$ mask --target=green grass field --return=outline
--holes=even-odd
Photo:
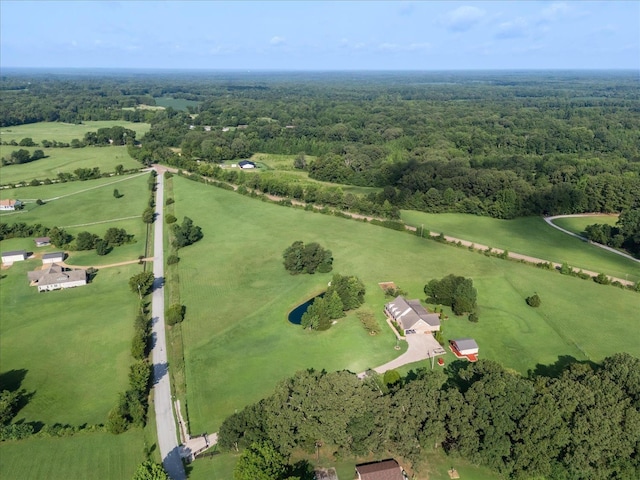
[[[572,217],[560,218],[553,220],[553,223],[560,227],[570,231],[579,235],[584,235],[586,226],[593,224],[602,224],[615,225],[618,219],[617,215],[591,215],[587,217]]]
[[[0,128],[0,138],[2,142],[10,142],[12,139],[18,143],[24,138],[32,138],[34,142],[39,143],[44,140],[63,142],[69,143],[74,139],[82,140],[86,132],[96,131],[100,128],[110,128],[116,126],[121,126],[136,131],[136,137],[139,138],[150,129],[150,124],[144,123],[137,123],[120,120],[112,121],[87,121],[80,124],[73,124],[58,122],[43,122]],[[21,147],[7,146],[3,146],[3,149],[15,149]]]
[[[135,265],[100,270],[92,283],[86,286],[52,292],[38,293],[37,289],[28,285],[27,272],[40,266],[41,262],[36,259],[17,263],[2,272],[0,295],[0,310],[2,314],[0,325],[0,358],[3,372],[14,370],[26,370],[21,387],[34,394],[28,403],[18,414],[15,420],[38,421],[46,423],[68,423],[74,425],[103,423],[117,399],[118,392],[126,390],[130,355],[130,345],[137,305],[135,296],[129,291],[127,280],[141,269]],[[2,251],[26,246],[23,238],[0,242]]]
[[[0,477],[4,480],[63,480],[74,479],[119,480],[132,478],[138,464],[144,461],[143,448],[143,435],[141,430],[134,430],[118,436],[107,433],[87,433],[65,438],[35,438],[18,441],[1,442],[0,447]]]
[[[495,248],[499,248],[559,263],[567,261],[570,265],[588,270],[607,273],[616,277],[636,281],[640,280],[640,263],[633,261],[586,243],[549,226],[539,217],[527,217],[510,220],[503,220],[463,214],[429,214],[412,211],[402,211],[402,218],[407,224],[435,232],[442,232],[448,235]],[[572,223],[579,228],[582,218],[562,219],[576,221]]]
[[[156,106],[167,108],[171,107],[175,110],[186,111],[188,106],[197,106],[200,102],[180,98],[166,97],[155,97]]]
[[[100,257],[93,251],[71,252],[67,263],[81,265],[100,265],[135,259],[144,253],[146,233],[146,226],[139,217],[147,204],[148,194],[147,180],[148,173],[105,178],[93,180],[2,190],[0,194],[0,198],[13,198],[16,193],[21,194],[18,198],[33,202],[34,197],[47,200],[46,204],[38,206],[34,203],[27,203],[25,209],[16,213],[0,213],[0,221],[8,223],[25,222],[23,223],[63,227],[74,236],[81,231],[87,231],[102,236],[109,227],[123,228],[130,234],[134,234],[134,242],[116,248],[106,256]],[[25,239],[27,244],[24,248],[31,251],[35,246],[31,239]],[[123,197],[116,199],[113,195],[115,187]],[[37,251],[54,251],[56,247],[48,247]]]
[[[414,298],[422,297],[425,282],[452,273],[472,277],[479,293],[480,323],[472,324],[461,316],[444,321],[445,338],[472,336],[479,342],[481,357],[493,359],[508,367],[524,373],[540,364],[550,364],[565,355],[597,361],[619,350],[639,356],[640,348],[628,334],[634,323],[640,298],[635,293],[507,261],[360,222],[276,206],[174,176],[174,193],[177,217],[188,215],[203,229],[205,239],[180,251],[181,299],[188,309],[183,328],[185,348],[188,410],[192,434],[215,431],[226,416],[271,393],[276,382],[303,368],[361,371],[396,357],[394,336],[388,331],[371,338],[352,314],[326,332],[308,332],[287,323],[286,314],[299,303],[324,289],[332,274],[291,276],[282,268],[282,251],[295,240],[316,241],[334,253],[334,272],[358,275],[367,284],[366,308],[376,312],[381,323],[385,298],[377,282],[394,281]],[[523,300],[536,291],[543,300],[540,309],[529,308]],[[446,362],[454,360],[450,353]]]
[[[112,146],[108,147],[89,147],[73,149],[69,148],[56,148],[42,149],[47,157],[36,161],[18,165],[8,165],[0,167],[0,184],[15,184],[21,182],[29,182],[34,179],[42,181],[48,178],[55,181],[59,172],[72,173],[79,168],[90,168],[99,167],[101,172],[114,172],[116,166],[121,164],[126,169],[140,168],[140,163],[131,158],[125,146]],[[0,157],[5,157],[18,147],[1,146],[0,151]],[[31,152],[38,147],[24,148]]]

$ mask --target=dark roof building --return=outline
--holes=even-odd
[[[46,246],[50,245],[50,237],[38,237],[34,239],[34,241],[37,247]]]
[[[402,470],[397,461],[392,459],[364,464],[356,465],[356,470],[359,480],[405,480]]]
[[[243,169],[249,169],[256,168],[256,164],[254,162],[247,160],[243,160],[239,162],[238,161],[238,166]]]

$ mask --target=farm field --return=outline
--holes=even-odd
[[[116,404],[118,392],[126,390],[130,355],[130,346],[137,305],[135,296],[129,291],[127,280],[141,269],[137,264],[100,270],[92,283],[86,286],[51,292],[39,293],[36,288],[28,285],[27,272],[41,266],[39,260],[26,260],[15,264],[2,272],[0,295],[0,310],[2,314],[0,325],[0,361],[3,373],[14,370],[23,372],[24,377],[20,387],[34,394],[29,402],[18,414],[15,420],[38,421],[48,424],[59,423],[75,425],[105,423],[109,410]],[[13,239],[0,242],[2,251],[17,248],[18,240],[30,239]]]
[[[579,240],[551,227],[541,217],[526,217],[509,220],[502,220],[463,214],[430,214],[412,211],[402,211],[402,218],[407,224],[435,232],[442,232],[447,235],[496,248],[500,248],[519,253],[559,263],[567,261],[569,265],[597,272],[602,272],[623,279],[627,278],[635,282],[640,280],[640,264]],[[563,220],[584,220],[576,218]],[[579,226],[580,222],[573,224]]]
[[[111,146],[107,147],[61,148],[41,148],[47,157],[36,161],[18,165],[8,165],[0,167],[0,183],[5,184],[13,184],[21,182],[29,182],[34,179],[42,181],[48,178],[55,181],[59,172],[72,173],[79,168],[90,168],[99,167],[101,172],[114,172],[116,165],[123,165],[124,169],[133,169],[140,168],[140,163],[131,158],[125,146]],[[39,147],[19,147],[1,146],[0,151],[0,157],[6,157],[10,152],[19,148],[23,148],[31,153]]]
[[[566,356],[597,361],[620,350],[639,355],[639,345],[627,334],[634,325],[639,297],[635,293],[507,261],[364,223],[269,204],[174,176],[175,216],[187,215],[202,227],[205,239],[180,251],[181,300],[188,309],[183,325],[189,418],[192,434],[215,431],[226,416],[271,393],[277,382],[302,368],[360,371],[376,366],[396,357],[395,338],[386,328],[379,336],[369,337],[353,313],[326,332],[310,332],[289,324],[285,316],[293,307],[324,289],[332,274],[290,276],[282,266],[281,252],[295,240],[316,241],[333,252],[335,273],[359,275],[367,287],[365,308],[375,312],[382,326],[382,308],[386,300],[377,282],[393,281],[413,298],[423,298],[424,283],[451,273],[472,277],[478,290],[480,323],[472,324],[464,317],[453,317],[443,323],[445,338],[472,337],[479,342],[481,358],[489,358],[522,373]],[[524,299],[535,292],[543,299],[539,309],[528,308]],[[445,357],[447,364],[455,359],[451,353]],[[607,318],[607,328],[602,330],[602,318]]]
[[[141,213],[147,205],[148,195],[147,179],[148,173],[139,174],[31,187],[22,187],[18,189],[7,189],[0,191],[0,198],[18,198],[28,201],[34,202],[34,198],[40,198],[48,202],[39,206],[34,203],[27,203],[26,208],[20,212],[0,214],[0,221],[8,223],[18,222],[63,227],[74,236],[81,231],[87,231],[102,236],[109,227],[123,228],[130,234],[134,234],[134,243],[124,245],[116,248],[106,256],[99,256],[93,251],[70,252],[68,263],[80,265],[105,264],[135,259],[144,254],[146,233],[146,226],[140,219]],[[31,239],[20,239],[25,241],[25,249],[32,250],[34,246]],[[112,195],[115,187],[123,197],[117,199]],[[38,251],[54,251],[56,247],[49,247]]]
[[[579,235],[584,235],[585,228],[589,225],[596,224],[606,224],[614,226],[618,219],[618,215],[592,215],[585,217],[572,217],[558,218],[552,221],[553,223],[560,227],[570,231]]]
[[[4,442],[0,444],[0,478],[7,480],[37,480],[41,479],[54,480],[81,479],[120,480],[132,477],[138,464],[144,461],[143,446],[143,434],[141,430],[134,430],[117,436],[104,432],[87,433],[65,438],[32,438],[19,441]]]
[[[24,138],[28,137],[32,138],[34,142],[39,143],[43,140],[55,141],[69,143],[74,139],[82,140],[86,132],[95,131],[101,128],[110,128],[116,126],[121,126],[136,131],[136,137],[139,138],[150,129],[150,124],[144,123],[129,122],[122,120],[107,120],[103,121],[86,121],[80,124],[74,124],[58,122],[43,122],[6,127],[0,128],[0,141],[7,142],[14,140],[18,143]],[[15,149],[19,147],[5,145],[1,148]],[[70,150],[66,148],[64,150]]]
[[[197,106],[199,102],[180,98],[166,97],[155,97],[154,99],[157,107],[172,108],[176,110],[182,111],[186,111],[188,106]]]

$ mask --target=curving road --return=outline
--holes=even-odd
[[[154,387],[154,402],[159,449],[164,467],[172,480],[186,480],[186,475],[180,455],[176,431],[176,425],[172,405],[170,382],[168,367],[165,331],[164,312],[164,292],[163,219],[163,174],[158,174],[157,179],[155,231],[154,232],[154,254],[153,271],[155,279],[152,297],[152,352]]]

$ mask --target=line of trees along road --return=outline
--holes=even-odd
[[[626,354],[616,354],[599,365],[577,362],[570,358],[560,358],[558,364],[548,367],[541,366],[527,378],[506,370],[496,363],[482,360],[475,364],[453,362],[446,372],[420,370],[382,389],[375,379],[360,380],[350,372],[302,371],[279,384],[272,395],[226,418],[219,431],[219,447],[236,452],[257,443],[269,443],[286,457],[295,449],[304,449],[311,455],[319,443],[337,455],[378,456],[398,455],[417,463],[427,451],[440,448],[486,466],[506,477],[517,479],[579,479],[602,480],[639,478],[640,472],[640,360]]]

